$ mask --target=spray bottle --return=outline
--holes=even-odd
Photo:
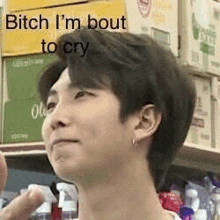
[[[51,211],[52,203],[56,203],[57,201],[56,197],[55,197],[51,191],[49,186],[46,186],[34,184],[30,184],[28,187],[28,189],[36,188],[40,188],[43,192],[44,197],[44,201],[42,205],[36,210],[36,216],[35,214],[36,219],[41,220],[50,220],[51,218]]]
[[[220,194],[214,194],[213,193],[212,198],[214,201],[216,205],[215,206],[215,212],[213,216],[212,215],[212,220],[220,220]]]
[[[60,192],[59,197],[59,202],[58,207],[61,208],[62,208],[62,220],[67,220],[77,218],[77,201],[78,197],[77,196],[77,192],[75,187],[73,184],[61,183],[57,183],[57,190]]]

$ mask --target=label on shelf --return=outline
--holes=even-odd
[[[180,58],[182,63],[192,65],[200,70],[212,73],[220,76],[220,3],[216,2],[212,0],[179,0],[179,22],[180,48]]]
[[[37,142],[42,141],[41,133],[41,129],[43,121],[46,115],[46,111],[43,104],[40,100],[33,100],[29,100],[9,101],[4,104],[4,108],[3,113],[4,111],[3,122],[3,134],[2,143],[6,144],[7,143],[30,142]]]
[[[211,83],[209,78],[198,77],[194,76],[193,78],[195,83],[197,94],[197,98],[195,110],[191,125],[185,142],[186,145],[194,144],[205,147],[210,148],[212,147],[211,132]]]
[[[3,59],[4,65],[4,82],[3,80],[4,86],[4,102],[10,100],[32,99],[36,99],[39,97],[37,91],[37,82],[41,74],[43,69],[50,63],[51,63],[57,59],[56,55],[46,54],[36,54],[32,55],[20,56],[6,58]]]
[[[12,56],[24,54],[41,53],[43,52],[48,53],[54,53],[56,49],[56,42],[57,38],[65,33],[70,32],[76,29],[80,29],[83,26],[89,27],[90,26],[94,27],[96,22],[96,28],[101,27],[102,29],[106,29],[114,31],[120,31],[118,30],[126,31],[126,25],[125,4],[123,0],[119,0],[117,1],[94,1],[84,4],[78,4],[52,8],[31,10],[13,13],[12,15],[5,14],[3,18],[3,29],[2,33],[3,41],[3,56]],[[8,22],[13,21],[17,18],[18,22]],[[27,20],[26,26],[24,20]]]
[[[127,15],[128,21],[128,31],[134,33],[138,34],[143,33],[150,35],[160,43],[166,47],[172,50],[172,51],[176,57],[178,54],[178,1],[174,0],[134,0],[125,0],[126,4]]]

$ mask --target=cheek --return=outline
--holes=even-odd
[[[45,146],[47,146],[49,141],[49,135],[50,137],[49,133],[50,135],[49,123],[47,118],[46,117],[42,125],[41,133],[43,140],[45,144]]]

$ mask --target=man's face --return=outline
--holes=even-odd
[[[89,89],[79,88],[71,86],[71,82],[68,73],[68,69],[65,69],[56,83],[51,88],[47,104],[47,115],[43,124],[42,133],[49,159],[54,169],[58,176],[66,180],[71,181],[79,178],[83,178],[83,175],[107,175],[116,171],[124,167],[134,156],[134,150],[131,143],[133,132],[131,124],[128,119],[123,125],[119,120],[120,108],[120,102],[111,90],[97,89]]]

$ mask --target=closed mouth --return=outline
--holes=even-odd
[[[55,141],[54,141],[51,146],[52,151],[54,147],[54,146],[60,143],[68,142],[71,143],[78,143],[79,141],[78,140],[70,139],[59,139]]]

